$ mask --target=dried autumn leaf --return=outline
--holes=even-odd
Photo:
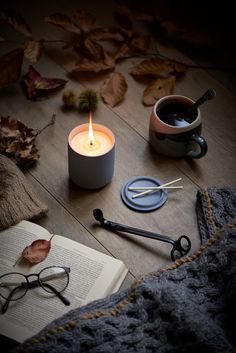
[[[42,77],[40,73],[35,70],[31,64],[29,68],[28,72],[24,75],[23,80],[26,86],[28,98],[34,100],[44,97],[49,94],[53,93],[57,90],[62,88],[67,82],[67,81],[63,79]]]
[[[42,262],[47,256],[51,248],[51,242],[53,235],[52,236],[49,240],[39,239],[32,242],[31,245],[25,247],[21,255],[21,259],[23,259],[27,261],[31,264],[36,264]]]
[[[82,10],[78,10],[74,13],[73,17],[78,24],[82,31],[86,32],[90,31],[94,24],[95,23],[95,19],[88,11],[84,10],[80,9]]]
[[[104,64],[108,66],[110,69],[115,67],[115,61],[112,54],[105,51],[104,50],[103,56],[103,60]]]
[[[158,58],[150,58],[152,59],[148,59],[144,60],[136,66],[131,69],[130,74],[139,76],[142,75],[150,75],[156,77],[166,77],[173,73],[174,69],[168,62],[162,59]]]
[[[115,66],[115,62],[112,56],[107,53],[104,50],[103,56],[104,57],[99,60],[93,60],[85,58],[76,63],[74,67],[71,72],[72,75],[81,72],[98,72],[113,69]]]
[[[63,14],[57,13],[50,15],[45,17],[44,20],[46,22],[57,26],[67,31],[78,34],[80,33],[80,30],[73,22],[69,17]]]
[[[131,20],[133,16],[132,13],[132,11],[129,6],[124,4],[121,4],[117,6],[115,10],[115,13],[117,13],[121,15],[130,19]]]
[[[27,42],[25,48],[24,52],[24,56],[28,59],[33,63],[36,63],[40,58],[42,54],[44,48],[43,44],[44,42],[43,40],[39,40],[37,41],[31,41]]]
[[[77,63],[71,72],[72,75],[76,73],[83,72],[97,72],[104,71],[110,69],[111,69],[111,67],[107,65],[102,61],[95,61],[87,59],[83,59],[83,60]]]
[[[185,64],[174,61],[169,61],[169,63],[173,68],[175,74],[180,74],[184,73],[187,69],[187,66]]]
[[[132,20],[131,22],[129,15],[124,12],[117,9],[117,10],[114,15],[115,19],[118,23],[118,25],[120,29],[128,38],[132,37],[133,33],[133,27]]]
[[[114,28],[108,27],[99,27],[92,29],[89,33],[89,38],[93,39],[91,40],[101,41],[112,40],[117,41],[119,42],[124,40],[124,37],[121,32]]]
[[[124,43],[120,45],[115,52],[114,54],[113,52],[113,57],[115,61],[122,58],[126,58],[130,56],[131,55],[131,51],[129,45],[126,43]]]
[[[101,96],[106,103],[112,107],[113,107],[123,100],[123,99],[128,87],[124,76],[120,73],[118,72],[114,72],[108,76],[108,78],[103,81],[100,92]]]
[[[0,57],[0,73],[1,71],[0,80],[0,87],[6,86],[17,81],[18,80],[20,76],[23,59],[24,52],[23,48],[18,48]]]
[[[14,158],[16,162],[20,165],[27,166],[38,160],[39,156],[38,151],[35,145],[35,141],[36,137],[48,127],[55,123],[55,114],[53,114],[49,122],[41,129],[33,129],[28,127],[18,120],[11,117],[0,117],[0,152],[7,154]]]
[[[35,140],[38,134],[38,130],[30,128],[25,125],[21,122],[13,118],[8,116],[9,117],[0,117],[0,152],[8,154],[14,157],[17,163],[23,165],[27,165],[38,160],[39,156],[38,151],[35,145]]]
[[[150,44],[150,36],[146,35],[134,35],[132,39],[131,40],[131,47],[134,51],[138,51],[143,52],[147,50],[149,48]]]
[[[21,33],[30,38],[32,37],[32,33],[30,28],[29,26],[20,14],[12,10],[6,11],[8,10],[4,11],[0,11],[0,20],[3,21],[12,27],[17,31]]]
[[[176,79],[174,75],[166,78],[159,78],[152,82],[145,90],[143,94],[143,104],[149,106],[154,105],[157,100],[167,95],[169,95],[173,93],[175,83]]]
[[[90,38],[89,37],[84,40],[84,45],[87,50],[92,58],[96,59],[100,60],[99,59],[103,58],[103,56],[104,50],[102,46],[94,41]]]

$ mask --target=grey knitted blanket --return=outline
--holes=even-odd
[[[191,255],[180,259],[167,267],[139,278],[129,289],[118,292],[104,299],[93,302],[83,307],[74,310],[51,323],[38,334],[18,346],[14,352],[51,353],[75,353],[79,352],[96,353],[120,352],[124,353],[143,352],[171,353],[204,352],[231,353],[236,352],[236,337],[235,333],[236,311],[236,244],[235,240],[236,230],[236,189],[222,189],[210,188],[206,190],[199,190],[197,196],[197,215],[202,244],[198,251]]]

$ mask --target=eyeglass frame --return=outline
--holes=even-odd
[[[6,313],[9,303],[13,301],[16,301],[24,297],[30,288],[35,288],[39,286],[47,292],[50,293],[54,293],[66,306],[70,305],[70,301],[61,294],[67,287],[69,283],[69,278],[70,268],[65,266],[59,266],[54,265],[43,268],[40,272],[27,275],[24,274],[19,272],[10,272],[0,276],[0,279],[8,275],[20,275],[24,277],[26,281],[25,283],[22,283],[18,286],[12,289],[8,296],[8,298],[6,298],[0,293],[1,297],[6,300],[1,309],[2,314]],[[60,291],[59,291],[50,284],[46,283],[42,283],[40,279],[40,274],[44,271],[51,268],[60,268],[64,270],[66,275],[67,275],[67,282],[65,287]],[[18,298],[14,299],[11,299],[12,295],[13,295],[15,290],[21,288],[25,289],[24,293]],[[33,282],[29,282],[28,278],[36,275],[37,279],[32,281]],[[51,289],[48,291],[43,287],[47,287]]]

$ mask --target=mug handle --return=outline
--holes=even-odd
[[[188,156],[192,158],[200,158],[206,155],[208,148],[207,144],[204,138],[203,137],[196,134],[193,134],[190,139],[190,143],[192,141],[196,142],[199,146],[200,147],[200,151],[195,151],[191,150],[187,153],[187,157]]]

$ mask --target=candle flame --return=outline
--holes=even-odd
[[[88,132],[89,143],[90,145],[94,145],[94,137],[92,123],[92,115],[90,112],[89,121],[89,134]]]

